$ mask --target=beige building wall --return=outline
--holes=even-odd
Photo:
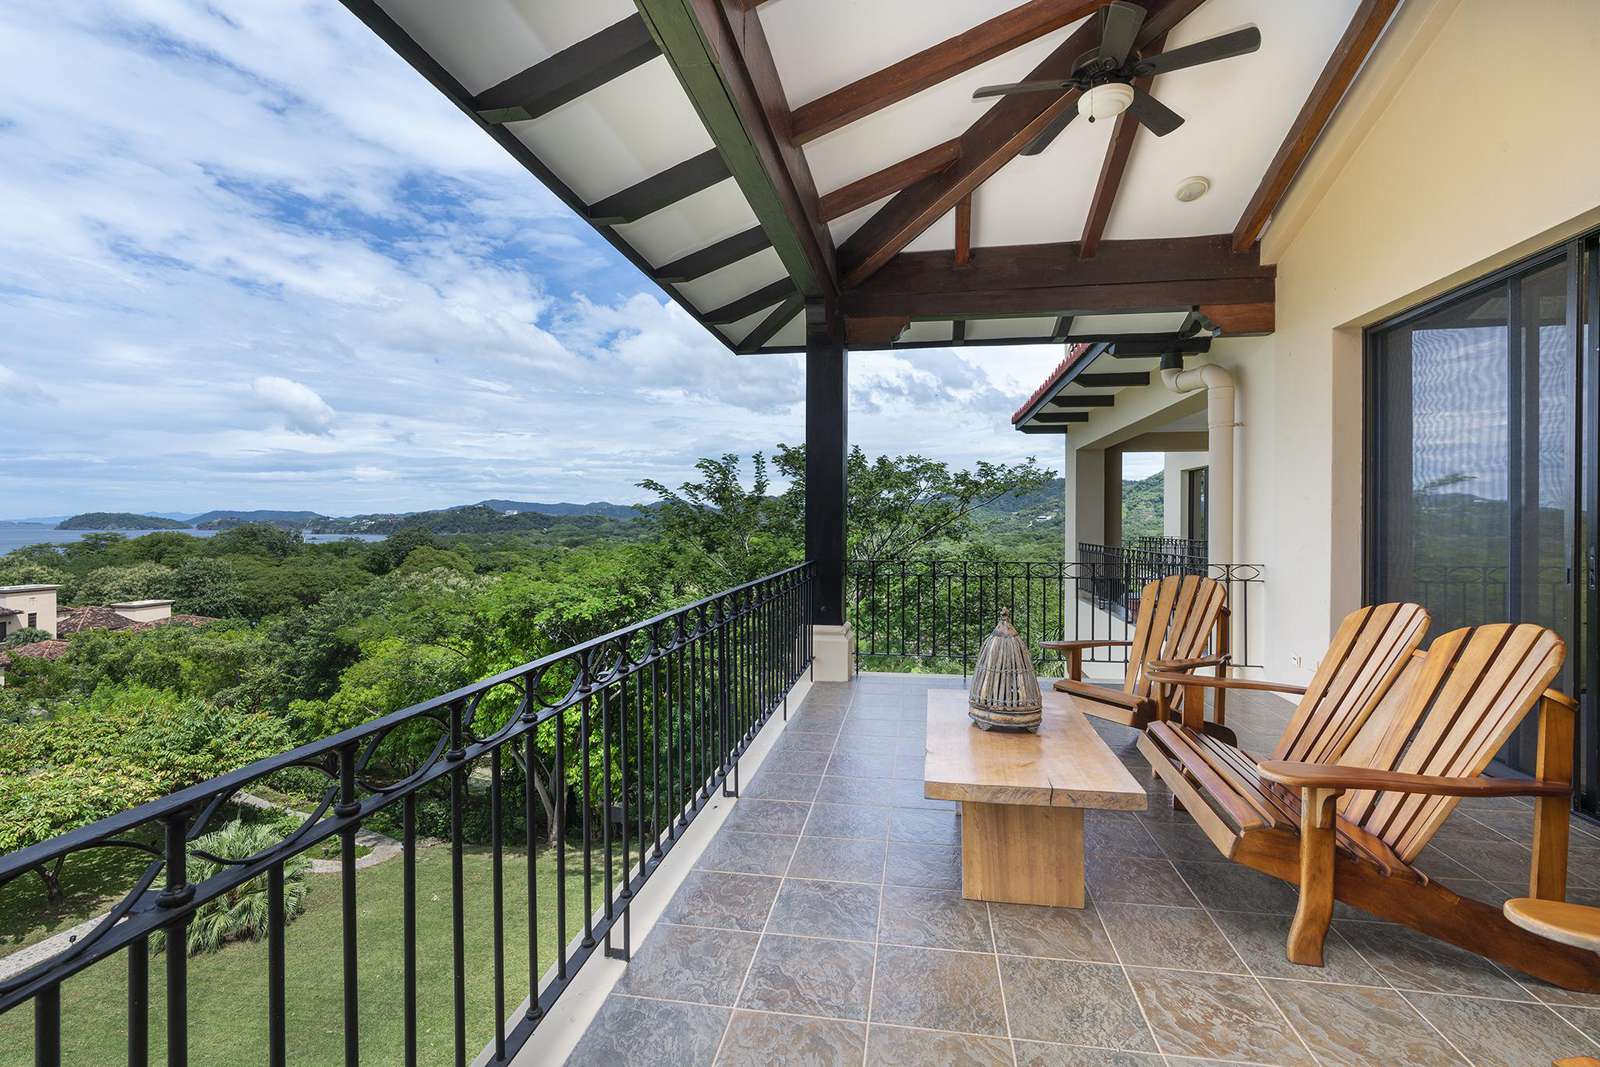
[[[1338,619],[1362,598],[1362,328],[1599,224],[1600,209],[1600,5],[1592,0],[1527,0],[1511,18],[1498,0],[1408,0],[1263,237],[1263,258],[1278,265],[1276,331],[1270,337],[1218,341],[1209,359],[1235,371],[1239,399],[1235,511],[1237,560],[1267,565],[1264,595],[1251,611],[1252,651],[1269,676],[1291,681],[1308,679]],[[1073,430],[1074,444],[1094,448],[1152,429],[1181,411],[1183,401],[1150,387]],[[1484,77],[1508,55],[1541,56],[1502,77]]]
[[[171,618],[173,601],[169,600],[144,600],[146,601],[127,602],[108,605],[118,614],[134,622],[154,622]]]
[[[0,608],[17,610],[19,615],[0,618],[0,623],[4,623],[9,634],[27,626],[29,614],[36,616],[36,628],[48,631],[52,637],[58,636],[57,603],[57,585],[32,585],[26,586],[0,587]]]

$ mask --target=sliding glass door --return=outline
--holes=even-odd
[[[1592,600],[1582,592],[1595,529],[1584,517],[1592,502],[1592,462],[1585,464],[1581,441],[1593,441],[1594,330],[1583,310],[1592,304],[1594,240],[1581,240],[1456,292],[1368,331],[1366,564],[1369,600],[1416,600],[1434,615],[1433,634],[1482,621],[1534,621],[1553,628],[1569,642],[1570,655],[1559,686],[1576,693],[1592,675]],[[1532,773],[1536,724],[1529,720],[1499,755],[1505,770]],[[1596,767],[1592,701],[1586,700],[1585,756],[1591,793]]]

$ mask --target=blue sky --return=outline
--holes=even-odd
[[[304,507],[335,514],[445,506],[491,498],[637,501],[640,478],[683,481],[697,456],[764,449],[802,437],[803,372],[798,357],[733,357],[332,0],[53,2],[11,0],[0,12],[0,413],[0,518],[94,510],[198,511],[214,507]],[[870,452],[920,452],[959,463],[1035,455],[1059,469],[1060,442],[1011,432],[1008,415],[1062,355],[1058,346],[852,355],[851,436]]]

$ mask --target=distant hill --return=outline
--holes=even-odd
[[[487,507],[500,512],[535,513],[553,516],[599,515],[619,519],[630,519],[638,516],[636,506],[616,504],[608,502],[592,502],[583,504],[563,502],[551,503],[490,499],[479,502],[478,506]]]
[[[122,512],[91,512],[72,516],[58,523],[55,528],[61,530],[86,531],[156,530],[191,528],[191,523],[155,516]]]
[[[1141,480],[1124,480],[1123,485],[1123,538],[1125,542],[1142,537],[1161,537],[1163,533],[1164,474],[1158,471]]]
[[[210,530],[221,529],[246,523],[265,523],[295,529],[305,529],[310,523],[327,518],[319,513],[308,511],[251,510],[245,511],[222,510],[213,510],[194,516],[191,522],[197,528]]]
[[[632,515],[622,519],[596,514],[550,515],[531,511],[503,512],[482,504],[437,510],[408,513],[380,513],[337,518],[320,518],[306,525],[307,532],[329,534],[369,533],[388,535],[405,528],[419,528],[438,534],[507,533],[530,531],[549,531],[561,528],[577,531],[592,531],[605,528],[623,529],[631,524]]]

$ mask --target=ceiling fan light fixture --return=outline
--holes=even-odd
[[[1104,119],[1113,119],[1125,112],[1133,103],[1134,93],[1130,85],[1118,82],[1108,82],[1088,88],[1080,94],[1077,104],[1079,114],[1091,122]]]

